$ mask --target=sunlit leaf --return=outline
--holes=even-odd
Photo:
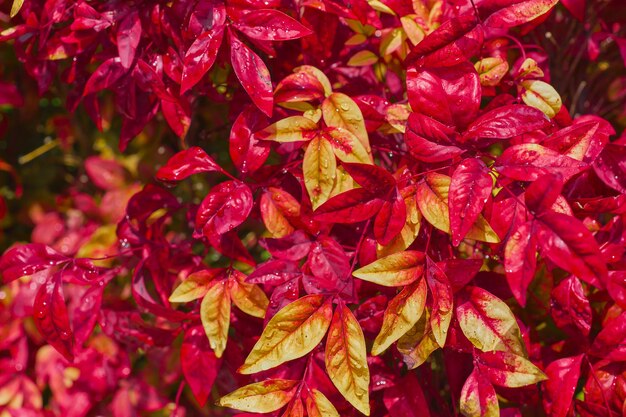
[[[254,134],[257,139],[273,141],[281,143],[311,140],[318,128],[317,123],[303,116],[291,116],[286,118],[282,119],[275,123]]]
[[[306,396],[305,402],[307,411],[308,417],[338,417],[340,416],[333,404],[326,398],[323,393],[314,388],[310,390],[310,394]]]
[[[222,280],[214,283],[209,289],[203,299],[201,304],[200,315],[203,327],[208,338],[212,349],[214,350],[217,357],[220,358],[225,350],[228,337],[228,332],[230,321],[231,302],[228,291],[226,289],[226,281]]]
[[[222,270],[200,270],[189,275],[174,291],[169,298],[169,302],[176,302],[180,303],[192,301],[199,298],[204,297],[208,290],[211,282]]]
[[[229,280],[229,290],[231,299],[239,309],[252,316],[260,318],[264,318],[269,301],[263,290],[258,285],[245,282],[246,276],[242,273],[238,271],[233,271]]]
[[[369,154],[371,151],[367,132],[364,121],[363,115],[357,104],[348,96],[342,93],[332,93],[326,98],[322,104],[322,112],[324,121],[328,126],[346,129],[357,137],[360,142]]]
[[[287,404],[294,396],[300,381],[293,380],[270,379],[263,381],[247,385],[236,390],[220,398],[218,404],[223,407],[227,407],[249,412],[264,413],[269,413],[278,410]]]
[[[460,410],[463,415],[467,417],[500,417],[500,411],[498,401],[494,387],[486,377],[476,367],[464,383],[461,393],[460,404]]]
[[[305,152],[303,163],[304,182],[314,209],[318,207],[328,200],[333,189],[337,166],[332,144],[327,140],[318,136],[309,143]]]
[[[381,285],[390,286],[401,286],[409,284],[415,281],[421,276],[424,269],[424,253],[416,251],[405,251],[396,253],[377,260],[372,263],[362,267],[353,272],[353,275],[358,278]]]

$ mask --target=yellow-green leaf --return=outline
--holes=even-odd
[[[24,0],[13,0],[13,1],[10,13],[10,18],[12,18],[16,16],[18,14],[22,7],[24,3]]]
[[[250,384],[240,388],[221,398],[217,403],[223,407],[227,407],[247,412],[268,413],[275,411],[285,406],[294,396],[300,381],[294,380],[290,380],[270,379],[265,381]]]
[[[498,85],[501,79],[505,76],[509,69],[507,61],[500,57],[486,57],[475,63],[475,68],[479,75],[481,86],[494,86]]]
[[[363,50],[358,52],[350,58],[347,64],[349,66],[359,67],[364,66],[369,66],[373,64],[378,61],[378,56],[372,52],[367,50]]]
[[[314,388],[310,390],[310,395],[307,396],[305,401],[308,417],[338,417],[340,416],[333,404],[331,403],[323,393]]]
[[[543,81],[537,80],[527,80],[520,83],[521,87],[525,90],[522,93],[522,99],[524,103],[540,110],[550,118],[554,118],[560,110],[562,105],[562,101],[560,96],[556,90],[549,84]]]
[[[417,204],[422,214],[427,221],[436,228],[446,233],[450,234],[450,227],[448,203],[448,192],[451,180],[449,176],[437,173],[430,173],[425,176],[424,181],[418,184],[416,194]],[[482,215],[479,215],[476,221],[466,236],[466,238],[491,243],[497,243],[501,240]]]
[[[403,39],[404,31],[399,28],[395,28],[390,30],[382,37],[380,45],[379,50],[381,56],[389,55],[397,50],[401,47],[403,43]]]
[[[366,346],[363,332],[358,322],[349,309],[343,304],[338,306],[333,316],[326,343],[325,358],[326,369],[330,379],[344,397],[356,408],[365,415],[369,415],[370,410],[369,401],[369,387],[370,375],[367,360]]]
[[[329,141],[318,136],[309,143],[304,155],[303,164],[303,170],[305,186],[312,203],[313,209],[315,209],[328,200],[334,184],[334,179],[337,167],[333,147]]]
[[[424,279],[422,279],[407,286],[389,302],[384,314],[382,327],[372,346],[372,355],[379,355],[415,325],[423,313],[427,294],[427,286]]]
[[[226,289],[226,280],[221,280],[212,285],[202,300],[200,314],[203,327],[208,338],[211,347],[218,358],[222,356],[226,346],[230,321],[230,317],[231,303],[228,291]]]
[[[332,315],[332,304],[330,300],[324,301],[324,297],[320,295],[308,295],[289,304],[282,309],[268,322],[259,339],[238,371],[243,374],[250,374],[273,368],[283,363],[306,355],[321,342],[330,324]]]
[[[371,151],[367,131],[365,125],[363,116],[361,111],[357,104],[348,96],[342,93],[333,93],[325,99],[322,104],[322,112],[324,121],[328,126],[346,129],[355,135],[369,154]]]
[[[254,136],[260,140],[267,140],[282,143],[305,141],[310,140],[315,134],[318,128],[317,124],[309,118],[302,116],[292,116],[283,119],[255,133]]]
[[[303,65],[298,67],[294,69],[294,73],[298,73],[303,72],[307,73],[315,77],[319,81],[322,86],[324,90],[325,96],[328,97],[332,92],[332,87],[328,78],[322,71],[315,67],[307,65]]]
[[[417,23],[415,19],[416,15],[408,15],[400,17],[400,20],[403,28],[410,42],[414,45],[416,45],[424,39],[425,33],[421,26]]]
[[[192,301],[205,296],[214,277],[222,271],[220,270],[200,270],[189,275],[174,291],[169,298],[169,302],[177,302],[179,303]]]
[[[326,128],[323,133],[323,137],[328,140],[331,144],[336,157],[343,162],[352,163],[372,164],[373,160],[361,143],[350,131],[342,128]]]
[[[229,280],[229,289],[232,300],[239,309],[252,316],[260,318],[264,318],[269,301],[266,295],[258,285],[254,284],[245,283],[245,275],[239,271],[233,271]]]
[[[479,349],[483,351],[510,351],[518,355],[525,356],[526,353],[520,330],[514,315],[506,303],[494,295],[479,287],[470,287],[459,296],[459,304],[456,308],[456,316],[463,332],[470,342]]]
[[[424,268],[424,253],[416,251],[403,251],[379,259],[353,272],[354,276],[363,280],[386,286],[402,286],[412,283],[420,277]]]

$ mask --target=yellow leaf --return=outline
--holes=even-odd
[[[524,90],[522,93],[522,99],[524,103],[540,110],[550,118],[554,118],[560,110],[562,105],[562,101],[560,96],[556,90],[548,83],[538,80],[529,80],[519,83]]]
[[[432,225],[436,228],[446,233],[450,234],[450,227],[448,203],[448,192],[451,180],[449,176],[436,173],[430,173],[425,176],[424,181],[418,184],[416,194],[417,204],[424,218]],[[497,243],[501,240],[482,215],[479,215],[476,221],[466,236],[466,238],[491,243]]]
[[[414,369],[421,365],[427,360],[431,353],[438,349],[439,345],[435,339],[430,326],[428,310],[425,310],[417,323],[398,340],[397,345],[397,349],[403,355],[403,360],[409,369]]]
[[[340,417],[340,416],[333,404],[328,400],[326,396],[318,390],[314,388],[310,390],[310,394],[306,398],[306,406],[308,417]]]
[[[304,72],[314,76],[319,81],[322,86],[324,90],[325,96],[328,97],[332,92],[332,87],[326,75],[322,71],[315,67],[307,65],[303,65],[294,69],[294,73]]]
[[[226,281],[222,280],[212,285],[202,300],[200,313],[203,326],[211,347],[218,358],[222,356],[226,346],[230,321],[230,316],[231,304],[228,292],[226,290]]]
[[[322,340],[331,322],[332,310],[332,304],[330,300],[324,302],[324,297],[320,295],[308,295],[289,304],[279,311],[267,324],[262,334],[243,364],[238,371],[243,374],[250,374],[270,369],[290,360],[304,356],[316,347]]]
[[[506,303],[494,295],[479,287],[472,287],[467,290],[456,309],[456,316],[463,332],[470,342],[479,349],[483,351],[509,351],[519,355],[526,356],[525,346],[522,340],[521,332],[514,315]]]
[[[350,132],[342,128],[326,128],[323,133],[322,136],[330,142],[336,157],[343,162],[354,163],[373,164],[372,158],[367,151],[355,136]]]
[[[369,154],[371,154],[371,150],[362,112],[356,103],[348,96],[342,93],[333,93],[325,99],[322,104],[322,112],[324,121],[328,126],[346,129],[355,135]]]
[[[386,286],[402,286],[412,283],[420,277],[424,268],[424,254],[417,251],[403,251],[379,259],[353,272],[354,276],[363,280]]]
[[[334,184],[334,178],[337,169],[335,156],[333,152],[333,147],[329,141],[318,136],[310,142],[305,152],[303,162],[303,170],[305,186],[312,203],[313,209],[315,209],[328,200]]]
[[[363,50],[358,52],[350,58],[347,64],[349,66],[359,67],[364,66],[369,66],[373,64],[378,61],[378,56],[372,52],[367,50]]]
[[[10,18],[12,18],[16,16],[18,14],[22,7],[24,2],[24,0],[13,0],[13,1],[10,13]]]
[[[268,413],[278,410],[287,404],[294,396],[300,381],[294,380],[290,380],[270,379],[262,382],[253,383],[240,388],[221,398],[217,403],[223,407],[227,407],[247,412]]]
[[[369,401],[369,385],[370,375],[367,360],[366,346],[363,332],[358,322],[349,309],[343,304],[338,306],[334,314],[327,338],[325,356],[325,362],[328,375],[341,394],[356,408],[365,415],[369,415],[370,410]]]
[[[177,303],[188,302],[203,297],[207,292],[211,281],[223,270],[219,269],[211,270],[205,269],[192,273],[176,288],[169,298],[169,302],[179,302]]]
[[[294,142],[310,140],[318,129],[317,123],[307,117],[301,116],[292,116],[281,120],[255,133],[254,136],[260,140],[267,140],[282,143]]]
[[[232,300],[239,309],[252,316],[260,318],[264,318],[269,301],[266,295],[258,285],[246,283],[245,280],[246,276],[239,271],[234,270],[232,273],[229,280],[229,289]]]
[[[420,318],[423,312],[426,300],[427,292],[427,287],[424,278],[407,286],[389,302],[384,314],[382,327],[380,332],[376,338],[372,347],[372,355],[379,355],[393,343],[406,333]]]

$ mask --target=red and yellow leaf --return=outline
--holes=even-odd
[[[201,304],[200,314],[203,327],[208,338],[211,347],[219,359],[222,355],[226,346],[230,321],[231,301],[226,286],[226,280],[220,280],[212,285],[204,297]]]
[[[272,379],[247,385],[236,390],[224,396],[218,401],[218,405],[248,412],[265,413],[269,413],[277,410],[285,406],[292,399],[295,394],[300,381],[296,380]]]
[[[283,363],[306,355],[321,342],[331,322],[332,314],[332,304],[330,300],[325,301],[322,295],[309,295],[289,304],[279,311],[267,324],[262,334],[243,364],[238,371],[243,374],[250,374],[273,368]]]
[[[334,152],[336,156],[340,161],[350,163],[358,163],[371,164],[373,163],[372,159],[367,150],[353,133],[343,128],[326,128],[323,133],[323,137],[329,141],[333,147]]]
[[[492,351],[488,352],[482,352],[476,357],[476,362],[480,371],[495,385],[511,388],[521,387],[537,383],[547,379],[546,375],[538,368],[528,360],[523,357],[510,352],[502,351]]]
[[[403,251],[379,259],[353,272],[354,276],[363,280],[386,286],[402,286],[412,283],[420,277],[424,268],[424,253],[416,251]]]
[[[365,415],[369,415],[370,410],[369,401],[369,388],[370,375],[367,360],[366,346],[363,332],[358,322],[352,313],[344,304],[340,303],[333,316],[326,343],[325,359],[326,369],[331,380],[343,396],[356,408]]]
[[[462,387],[460,402],[460,410],[463,415],[467,417],[500,417],[500,411],[497,396],[494,388],[490,381],[475,367],[473,371],[469,376]]]
[[[453,298],[451,285],[444,271],[433,261],[427,257],[426,280],[432,295],[433,303],[430,319],[430,324],[433,335],[439,346],[444,347],[446,341],[448,329],[452,318],[453,310]]]
[[[314,209],[318,207],[328,200],[333,189],[337,166],[332,144],[327,140],[318,136],[309,143],[304,155],[303,166],[304,182]]]
[[[264,318],[269,301],[263,290],[258,285],[245,282],[246,276],[239,271],[234,270],[228,282],[230,295],[232,300],[237,307],[244,312],[252,316],[260,318]]]
[[[305,401],[308,417],[338,417],[340,416],[333,404],[331,403],[323,393],[314,388],[310,390],[309,396],[307,394]]]
[[[368,136],[362,112],[354,100],[342,93],[332,93],[322,102],[322,113],[324,121],[329,127],[343,128],[354,134],[366,150],[369,155],[371,151]]]
[[[292,116],[280,120],[277,122],[255,133],[254,136],[260,140],[267,140],[282,143],[305,141],[310,140],[316,133],[318,128],[317,123],[303,116]]]
[[[176,288],[169,298],[169,302],[175,302],[179,303],[192,301],[199,298],[204,297],[208,290],[212,280],[222,271],[217,269],[215,270],[201,270],[191,274]]]
[[[432,332],[430,321],[430,315],[426,309],[416,324],[399,339],[397,343],[397,349],[403,355],[403,360],[409,369],[414,369],[421,365],[427,360],[431,353],[440,347],[435,338]]]

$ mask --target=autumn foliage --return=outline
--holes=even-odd
[[[0,416],[241,416],[324,417],[345,416],[400,417],[606,417],[626,415],[626,135],[626,10],[620,0],[136,0],[0,0],[0,248],[5,250],[0,262]]]

